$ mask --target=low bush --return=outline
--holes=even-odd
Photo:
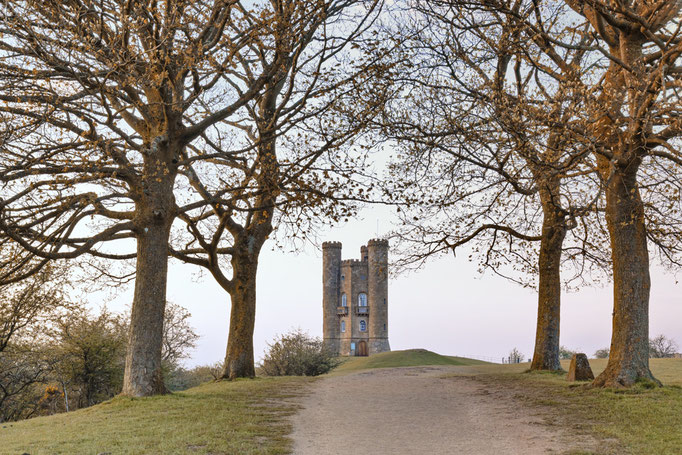
[[[570,360],[575,353],[576,355],[576,351],[573,351],[563,346],[561,346],[559,350],[559,358],[562,360]]]
[[[679,348],[676,342],[672,339],[665,336],[661,334],[649,340],[649,354],[651,358],[671,358],[675,356]]]
[[[299,329],[294,330],[275,339],[272,344],[268,344],[263,361],[260,366],[260,373],[269,376],[315,376],[327,373],[335,367],[339,365],[340,361],[335,355],[324,346],[322,340],[318,338],[311,337]]]
[[[180,391],[195,387],[205,383],[215,381],[220,379],[222,371],[222,362],[217,362],[211,365],[201,365],[189,369],[181,367],[177,367],[165,372],[165,379],[167,388],[173,392]]]
[[[608,348],[603,348],[598,350],[594,353],[594,357],[598,359],[604,359],[609,357],[610,349]]]

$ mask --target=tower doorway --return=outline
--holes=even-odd
[[[368,356],[367,343],[364,341],[360,341],[358,344],[357,356]]]

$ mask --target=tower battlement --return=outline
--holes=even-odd
[[[381,239],[375,238],[377,239],[370,239],[367,244],[368,248],[370,246],[380,246],[388,248],[389,246],[389,241],[385,239]]]
[[[325,345],[334,352],[343,356],[363,356],[391,350],[388,339],[388,241],[383,239],[373,239],[360,249],[361,259],[342,259],[341,254],[342,246],[340,242],[326,242],[322,243],[323,253],[323,333]]]
[[[352,259],[348,259],[346,260],[342,260],[341,263],[342,266],[360,266],[364,265],[362,260]]]
[[[361,249],[361,261],[366,261],[368,258],[368,250],[367,246],[362,246]]]

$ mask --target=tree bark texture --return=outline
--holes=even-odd
[[[261,151],[265,150],[266,154],[260,159],[270,161],[261,165],[262,173],[259,185],[263,192],[256,205],[257,209],[243,230],[235,237],[234,252],[231,262],[233,274],[229,291],[231,299],[230,323],[227,348],[222,377],[226,379],[253,378],[255,374],[253,340],[256,306],[256,283],[259,255],[262,247],[273,229],[272,220],[277,192],[277,188],[268,186],[272,184],[271,178],[276,174],[271,168],[276,165],[274,151],[274,138],[271,145],[261,145]]]
[[[613,331],[607,368],[593,381],[594,386],[627,387],[642,379],[656,381],[649,369],[649,323],[648,316],[650,287],[649,262],[643,204],[637,186],[636,177],[639,163],[630,161],[627,165],[618,165],[611,163],[611,175],[606,183],[606,217],[611,243],[613,269],[614,291]]]
[[[173,192],[175,172],[168,172],[170,160],[174,157],[170,150],[151,149],[156,151],[145,165],[144,180],[141,190],[137,196],[136,216],[135,220],[137,236],[137,253],[136,276],[122,394],[137,397],[166,393],[161,370],[164,311],[165,313],[170,229],[175,215],[176,207]]]
[[[629,387],[639,380],[655,380],[649,369],[649,321],[648,317],[650,288],[649,261],[643,203],[638,189],[637,176],[640,165],[648,150],[646,144],[646,122],[641,118],[646,109],[646,91],[642,85],[647,78],[642,51],[644,38],[636,29],[631,33],[619,33],[617,46],[612,46],[611,51],[631,67],[627,72],[612,61],[603,83],[604,90],[600,98],[602,105],[608,106],[593,125],[597,125],[595,137],[604,144],[611,156],[597,155],[598,170],[605,188],[606,208],[605,213],[610,239],[612,258],[614,294],[614,307],[612,323],[612,337],[607,367],[593,382],[594,386]],[[630,120],[625,129],[614,123],[609,114],[622,111],[627,106]]]
[[[255,376],[253,345],[253,335],[255,323],[256,299],[256,280],[259,254],[263,245],[273,230],[273,217],[280,190],[280,179],[276,145],[277,131],[277,98],[284,84],[287,68],[281,68],[279,76],[266,86],[266,92],[260,101],[256,118],[260,140],[257,146],[257,166],[259,172],[255,180],[259,191],[252,211],[248,216],[244,227],[235,232],[234,251],[231,262],[233,273],[232,284],[229,290],[232,304],[227,348],[222,377],[226,379]]]
[[[243,256],[234,256],[232,260],[233,274],[231,297],[231,313],[227,348],[222,377],[226,379],[233,379],[246,377],[251,378],[255,376],[253,340],[253,335],[255,324],[256,298],[256,281],[258,253],[261,246],[257,246],[257,251],[252,254],[247,254]]]
[[[535,344],[535,348],[530,370],[545,370],[556,371],[562,369],[559,360],[560,338],[561,281],[561,262],[563,242],[566,234],[565,217],[557,211],[556,207],[544,204],[544,214],[539,258],[538,312]]]
[[[262,181],[259,186],[264,189],[263,194],[256,205],[262,209],[256,211],[245,229],[235,238],[234,251],[231,262],[233,274],[229,291],[231,299],[231,310],[227,349],[222,378],[227,379],[255,376],[253,345],[253,337],[255,322],[256,300],[256,281],[259,255],[262,247],[273,229],[272,220],[277,192],[276,188],[267,188]],[[264,165],[264,175],[270,175],[274,172],[269,168],[271,165]]]
[[[136,277],[128,345],[122,394],[129,396],[147,396],[166,392],[163,381],[161,369],[161,362],[163,319],[166,301],[167,261],[168,253],[168,229],[164,226],[150,226],[146,232],[138,238]]]

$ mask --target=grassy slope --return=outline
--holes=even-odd
[[[395,351],[377,354],[367,357],[353,357],[344,360],[343,364],[335,369],[333,373],[347,373],[366,369],[400,367],[416,366],[439,365],[458,365],[462,366],[471,365],[482,365],[487,363],[482,361],[457,357],[447,356],[443,356],[427,350],[421,349],[410,349],[412,350]]]
[[[285,418],[297,409],[289,399],[298,395],[303,384],[311,380],[303,378],[273,378],[207,384],[187,391],[167,396],[139,399],[118,398],[86,410],[14,423],[0,424],[0,454],[145,454],[149,453],[198,454],[283,454],[290,452],[290,442],[287,438],[290,428]],[[492,388],[508,390],[516,398],[548,411],[548,423],[599,436],[614,441],[604,453],[639,455],[680,455],[682,446],[682,359],[653,359],[651,363],[653,374],[670,387],[651,389],[640,386],[628,391],[589,389],[565,382],[565,375],[549,374],[521,374],[529,364],[497,365],[474,360],[443,356],[424,350],[408,350],[350,359],[337,369],[340,374],[372,368],[430,365],[460,365],[459,373],[472,375]],[[606,360],[590,360],[596,375],[605,367]]]
[[[605,441],[602,453],[637,455],[682,455],[682,359],[652,359],[650,363],[653,374],[665,384],[665,388],[651,388],[645,383],[628,390],[593,389],[585,387],[586,383],[567,383],[565,374],[540,373],[520,374],[528,368],[529,363],[514,365],[489,365],[472,368],[468,373],[492,388],[509,390],[511,395],[528,403],[548,411],[547,423],[573,429],[576,434],[585,433],[594,435]],[[605,368],[607,360],[589,360],[594,373],[598,374]],[[569,362],[562,362],[563,368],[568,369]]]
[[[71,413],[33,419],[23,422],[0,424],[0,454],[96,454],[100,453],[125,454],[171,453],[176,454],[289,454],[291,441],[286,436],[291,430],[285,418],[295,412],[296,405],[286,399],[301,394],[301,385],[311,380],[306,378],[268,378],[264,379],[212,383],[171,395],[141,399],[117,398],[96,406]],[[426,350],[409,350],[381,354],[370,357],[349,359],[338,369],[344,372],[373,368],[426,365],[477,365],[486,363],[474,360],[442,356]]]
[[[113,454],[282,454],[290,452],[290,440],[285,436],[291,431],[285,417],[296,411],[295,405],[285,400],[298,394],[299,385],[308,380],[301,378],[270,378],[206,384],[190,390],[170,395],[141,399],[117,398],[96,406],[66,414],[37,418],[21,422],[0,424],[0,454],[90,454],[109,453]]]

